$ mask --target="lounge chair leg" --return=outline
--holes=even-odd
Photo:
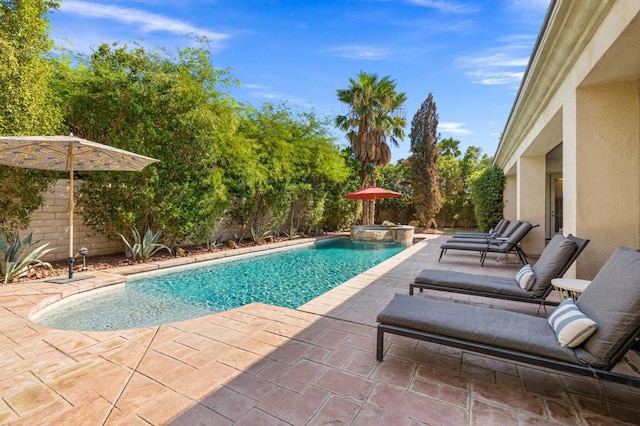
[[[383,357],[384,347],[383,349],[384,341],[384,334],[383,330],[378,327],[377,332],[377,340],[376,353],[376,357],[377,361],[383,361]]]
[[[439,263],[445,251],[445,249],[441,249],[441,251],[438,261]]]
[[[481,255],[481,267],[485,266],[484,265],[484,260],[485,262],[487,252],[482,252]]]

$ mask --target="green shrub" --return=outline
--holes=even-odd
[[[47,262],[42,261],[41,257],[53,250],[51,249],[46,249],[47,243],[38,247],[33,247],[32,240],[32,234],[30,234],[22,241],[17,233],[8,237],[3,233],[0,237],[0,273],[3,278],[3,283],[6,284],[15,278],[21,276],[26,275],[33,267],[42,266],[47,268],[53,272],[52,266]]]
[[[476,220],[481,230],[486,231],[490,229],[503,217],[504,204],[503,195],[505,181],[505,177],[502,170],[492,167],[488,167],[474,173],[470,184],[471,190],[471,198],[473,202]]]

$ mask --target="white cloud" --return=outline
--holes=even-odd
[[[484,85],[496,85],[517,86],[521,81],[525,71],[512,72],[506,71],[493,71],[479,70],[469,74],[474,77],[473,82]]]
[[[518,87],[528,63],[530,53],[536,37],[529,35],[511,35],[497,40],[499,46],[479,52],[475,55],[458,57],[454,64],[458,67],[467,70],[467,74],[473,83],[485,85],[501,85],[514,89]]]
[[[473,134],[470,130],[462,128],[467,123],[451,122],[440,122],[438,125],[438,131],[442,133],[457,134]]]
[[[69,13],[91,18],[105,19],[109,19],[128,24],[139,26],[140,30],[145,33],[158,32],[168,32],[178,34],[194,34],[206,37],[213,42],[222,40],[230,37],[226,34],[215,32],[193,26],[185,22],[160,15],[151,13],[138,9],[111,6],[90,2],[71,0],[65,0],[62,4],[61,10],[66,13]]]
[[[479,8],[471,3],[462,3],[450,1],[442,0],[408,0],[409,3],[419,6],[431,8],[443,13],[460,14],[478,13]]]
[[[390,54],[386,49],[376,47],[363,45],[348,45],[344,46],[338,46],[330,48],[327,51],[335,53],[340,57],[351,59],[366,60],[379,60],[387,58]]]

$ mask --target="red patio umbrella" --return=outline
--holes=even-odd
[[[397,192],[386,189],[373,186],[369,186],[359,190],[346,194],[342,197],[349,199],[372,200],[376,199],[389,198],[393,198],[401,196],[402,194]]]

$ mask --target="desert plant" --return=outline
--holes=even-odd
[[[286,231],[283,232],[288,239],[290,240],[298,238],[299,238],[303,235],[301,233],[297,232],[296,228],[292,227],[291,227],[288,232]]]
[[[260,227],[253,228],[252,226],[251,231],[253,241],[257,244],[261,244],[266,241],[273,241],[273,236],[271,232],[272,231],[266,230],[268,231],[262,231]]]
[[[206,243],[207,251],[211,252],[212,251],[217,247],[222,245],[222,237],[220,236],[217,237],[213,236],[215,237],[209,237],[206,239]]]
[[[145,234],[141,237],[139,231],[134,227],[131,228],[133,239],[131,242],[122,234],[118,233],[131,253],[132,259],[135,262],[139,256],[143,261],[148,259],[160,250],[166,249],[172,255],[170,248],[165,245],[158,242],[161,236],[161,231],[159,230],[154,234],[148,226]]]
[[[37,243],[32,243],[32,234],[30,234],[22,241],[17,233],[8,237],[3,233],[0,237],[0,273],[3,278],[3,283],[6,284],[15,278],[27,274],[33,267],[42,266],[47,268],[53,272],[53,269],[50,263],[42,261],[41,257],[53,250],[51,249],[46,249],[47,243],[38,247],[32,247]]]

